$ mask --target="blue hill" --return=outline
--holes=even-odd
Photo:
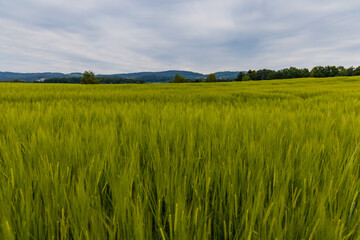
[[[154,72],[140,72],[134,73],[112,74],[98,74],[99,77],[118,78],[136,79],[143,80],[147,82],[168,82],[172,80],[177,73],[183,76],[187,79],[193,80],[200,79],[205,79],[207,75],[201,73],[186,71],[168,70],[170,71]],[[0,81],[11,81],[15,79],[19,79],[23,81],[28,82],[53,78],[62,78],[81,77],[83,73],[73,73],[67,74],[54,72],[34,73],[27,73],[5,72],[0,72]],[[224,71],[226,72],[216,72],[215,74],[218,79],[235,79],[239,72]]]

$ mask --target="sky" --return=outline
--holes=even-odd
[[[147,71],[186,70],[204,73],[220,71],[243,71],[262,68],[277,69],[293,66],[300,68],[311,68],[319,65],[360,66],[360,1],[356,0],[223,0],[65,0],[0,0],[0,71],[25,72],[80,72],[91,70],[97,73],[121,73]]]

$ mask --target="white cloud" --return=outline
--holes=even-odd
[[[0,0],[0,71],[19,71],[23,72],[46,71],[70,72],[91,69],[99,73],[111,73],[175,69],[195,70],[207,73],[220,70],[243,70],[268,67],[276,69],[289,66],[310,67],[317,65],[360,65],[360,45],[358,41],[360,35],[357,31],[360,24],[360,2],[353,0],[338,1],[332,0],[305,1],[285,0],[266,1],[262,0],[247,1],[225,0],[156,0],[152,1],[142,0],[79,0],[75,1],[35,0],[20,0],[16,1]]]

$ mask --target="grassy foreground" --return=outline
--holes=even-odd
[[[236,83],[195,84],[107,85],[95,86],[0,83],[0,239],[359,239],[360,215],[359,209],[360,171],[360,77],[345,77],[325,79],[305,79]]]

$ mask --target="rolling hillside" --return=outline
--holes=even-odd
[[[204,79],[208,75],[189,71],[184,71],[168,70],[170,71],[154,72],[146,72],[111,74],[98,74],[97,77],[111,77],[118,78],[120,77],[130,79],[136,79],[143,80],[147,82],[168,82],[172,80],[177,73],[183,76],[188,79],[194,80],[195,79]],[[62,78],[81,77],[83,73],[72,73],[68,74],[47,72],[41,73],[26,73],[4,72],[0,72],[0,81],[11,81],[15,79],[19,79],[23,81],[30,81],[42,80],[52,78]],[[224,72],[219,72],[215,73],[218,79],[235,79],[239,72],[234,72],[226,71]]]

